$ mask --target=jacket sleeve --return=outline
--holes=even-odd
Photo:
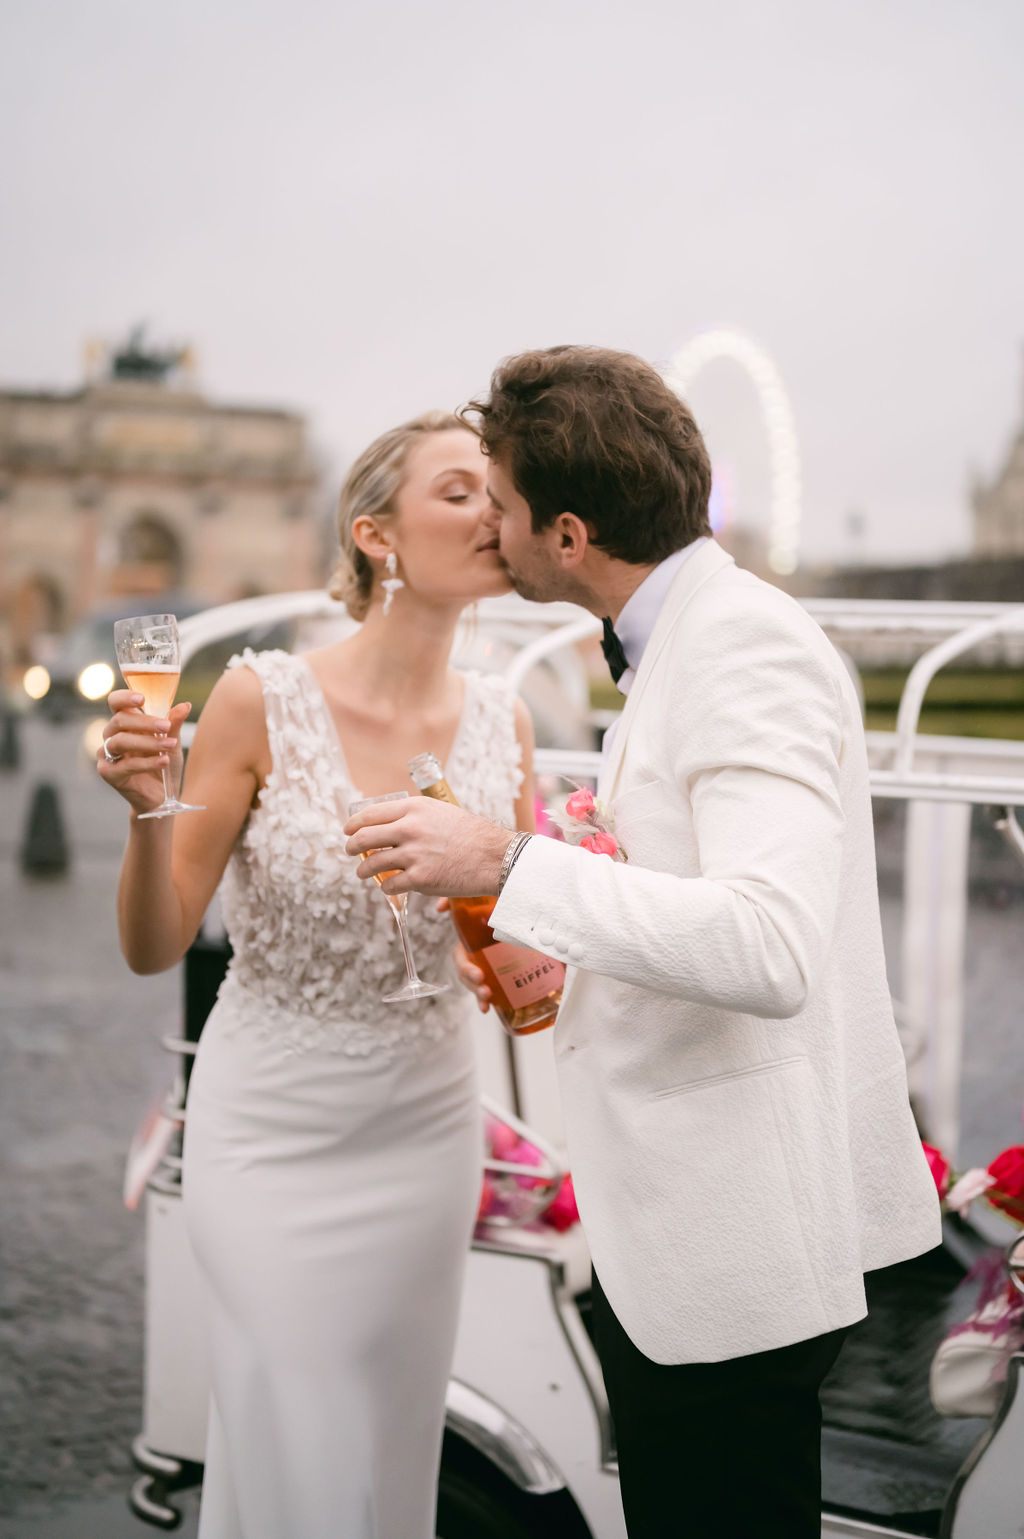
[[[492,916],[498,937],[535,948],[571,964],[638,986],[721,1008],[768,1018],[786,1018],[802,1010],[827,952],[837,904],[844,822],[839,793],[843,711],[835,661],[820,635],[810,636],[801,623],[757,611],[704,627],[699,645],[669,659],[672,708],[663,717],[673,771],[665,796],[689,801],[701,873],[692,877],[620,862],[544,838],[532,838],[517,862]]]

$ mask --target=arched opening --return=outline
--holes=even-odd
[[[61,588],[50,576],[36,573],[23,581],[15,594],[11,615],[11,637],[12,661],[19,668],[44,659],[43,655],[52,649],[52,640],[65,629],[67,621],[65,598]]]
[[[122,528],[118,542],[117,565],[111,576],[111,588],[115,593],[156,593],[180,587],[184,576],[184,552],[180,538],[160,515],[141,511]]]

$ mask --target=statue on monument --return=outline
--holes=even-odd
[[[182,347],[169,347],[161,349],[145,343],[145,324],[138,324],[132,328],[126,342],[112,351],[110,365],[111,377],[116,379],[141,380],[162,383],[172,370],[189,362],[189,349]]]

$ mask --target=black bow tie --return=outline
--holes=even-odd
[[[602,650],[614,683],[618,685],[620,679],[629,666],[621,641],[614,629],[610,617],[603,617]]]

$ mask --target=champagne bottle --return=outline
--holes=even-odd
[[[496,900],[493,896],[453,897],[449,900],[455,930],[475,965],[481,969],[492,996],[492,1003],[505,1029],[513,1036],[532,1034],[552,1025],[560,1003],[565,973],[565,965],[539,952],[497,941],[489,922]],[[423,753],[408,762],[411,776],[420,793],[459,806],[444,776],[440,762],[434,754]]]

